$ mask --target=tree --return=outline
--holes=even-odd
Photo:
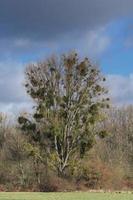
[[[65,170],[69,165],[69,163],[75,153],[83,157],[86,151],[87,151],[94,145],[96,136],[104,137],[107,133],[103,130],[95,131],[95,124],[100,122],[102,111],[107,108],[109,99],[104,97],[107,92],[103,85],[105,78],[101,74],[98,68],[90,62],[88,58],[86,58],[81,61],[76,53],[71,53],[68,55],[64,55],[60,58],[52,57],[45,61],[34,64],[30,64],[26,69],[25,73],[26,77],[25,85],[27,92],[35,102],[35,109],[34,113],[30,119],[24,116],[20,116],[18,120],[24,132],[28,133],[32,142],[40,145],[41,149],[44,149],[47,154],[55,159],[55,165],[58,170],[59,174],[63,174]]]
[[[10,126],[9,120],[7,116],[5,114],[1,113],[0,114],[0,150],[1,150],[3,146],[6,139],[6,135],[7,135],[11,127]]]
[[[124,175],[129,177],[133,177],[133,172],[132,168],[133,164],[133,105],[129,105],[125,107],[120,107],[118,108],[116,107],[109,109],[108,116],[106,120],[104,121],[104,125],[106,129],[110,134],[103,140],[98,143],[97,142],[96,150],[97,154],[101,159],[101,160],[110,165],[113,169],[118,168],[118,167],[124,171]]]
[[[25,187],[26,185],[27,180],[27,176],[24,167],[24,160],[26,163],[27,159],[27,153],[25,147],[26,141],[24,137],[19,133],[17,129],[14,128],[10,133],[6,139],[4,149],[3,147],[4,154],[5,152],[5,157],[6,161],[9,161],[11,168],[11,163],[16,164],[17,170],[17,174],[15,175],[19,175],[19,179],[21,187]],[[14,166],[14,170],[15,172],[15,168]]]

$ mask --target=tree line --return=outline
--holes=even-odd
[[[25,71],[25,87],[28,94],[34,101],[34,107],[32,112],[21,113],[18,117],[16,123],[10,124],[5,116],[1,114],[0,125],[0,189],[9,191],[16,190],[22,191],[24,190],[41,191],[74,190],[91,188],[92,189],[112,189],[131,188],[133,184],[132,180],[133,176],[132,168],[133,160],[133,135],[132,131],[133,127],[132,123],[133,107],[119,108],[110,108],[110,100],[104,83],[106,79],[101,73],[97,66],[94,65],[88,58],[80,59],[78,53],[72,52],[72,53],[58,57],[53,56],[44,61],[28,65]]]

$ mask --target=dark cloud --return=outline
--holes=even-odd
[[[132,13],[133,7],[133,0],[0,0],[0,37],[30,38],[39,39],[54,39],[59,36],[70,32],[77,31],[85,31],[104,24],[108,22],[113,19],[122,15],[128,15]]]

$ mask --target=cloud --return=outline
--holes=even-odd
[[[66,35],[62,37],[62,39],[51,44],[47,43],[47,50],[51,45],[53,52],[54,52],[58,54],[62,54],[62,49],[63,51],[63,53],[75,50],[78,51],[81,56],[90,56],[88,57],[97,59],[110,47],[111,43],[111,37],[107,32],[107,27],[109,26],[105,26],[103,27],[102,27],[88,31],[85,33],[79,33],[70,35]],[[51,54],[51,51],[50,52]]]
[[[0,101],[0,112],[4,113],[9,115],[16,116],[20,113],[23,112],[32,112],[33,105],[32,102],[24,102],[18,103],[14,102],[16,103],[12,102],[7,104],[8,103],[1,103]]]
[[[133,6],[133,1],[131,0],[70,0],[25,0],[21,1],[15,0],[10,1],[8,0],[1,0],[0,3],[0,38],[7,38],[11,39],[15,38],[20,39],[42,40],[48,41],[49,40],[56,40],[64,35],[73,33],[78,32],[85,32],[89,30],[103,26],[116,18],[124,15],[128,15],[132,12]]]
[[[111,37],[107,32],[108,26],[104,26],[104,27],[97,28],[83,33],[77,33],[69,35],[65,35],[60,38],[59,40],[53,41],[38,41],[26,38],[18,38],[10,40],[6,39],[0,39],[0,59],[3,60],[9,59],[11,58],[15,60],[19,58],[23,59],[23,58],[27,57],[30,62],[30,57],[31,55],[31,60],[34,59],[41,59],[47,57],[52,54],[60,54],[74,50],[76,50],[83,56],[88,56],[91,58],[95,58],[97,59],[110,47],[111,43]]]
[[[133,5],[133,0],[66,0],[25,0],[21,1],[15,0],[10,1],[8,0],[0,0],[0,26],[1,30],[0,33],[0,37],[5,38],[3,37],[16,38],[33,38],[37,40],[43,40],[54,39],[61,37],[62,35],[77,31],[80,32],[87,30],[90,30],[99,26],[101,26],[118,17],[126,15],[130,15],[132,13]]]
[[[106,33],[106,27],[102,28],[100,28],[96,30],[92,30],[88,32],[84,38],[83,42],[82,40],[79,48],[79,49],[81,48],[81,49],[85,49],[86,52],[83,52],[86,54],[90,56],[90,57],[94,57],[97,58],[103,54],[109,47],[111,43],[111,38]],[[84,47],[82,48],[80,47]]]
[[[12,101],[19,102],[17,101],[21,102],[23,98],[21,97],[25,97],[23,87],[22,88],[23,78],[22,67],[23,67],[21,63],[19,63],[11,61],[6,61],[4,62],[0,62],[0,96],[0,101],[3,102],[10,102]]]
[[[0,58],[13,57],[22,56],[26,54],[35,55],[43,56],[42,51],[46,54],[52,51],[55,52],[59,52],[63,49],[67,49],[65,50],[76,48],[81,50],[91,55],[93,54],[99,56],[102,51],[104,51],[110,42],[108,37],[106,35],[102,35],[105,28],[109,23],[116,19],[118,19],[122,16],[132,16],[133,4],[133,0],[21,0],[23,1],[17,0],[1,0],[0,3]],[[99,29],[101,32],[100,34]]]
[[[106,83],[109,90],[109,94],[111,98],[113,104],[117,105],[121,106],[119,105],[124,105],[133,104],[133,74],[128,75],[130,76],[114,75],[107,75],[107,83]]]
[[[30,98],[28,97],[26,93],[23,85],[24,81],[23,65],[20,63],[14,62],[10,60],[11,61],[0,62],[0,110],[4,112],[13,113],[17,113],[19,110],[27,108],[31,108],[32,103],[31,102]]]

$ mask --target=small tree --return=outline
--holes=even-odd
[[[31,120],[23,116],[19,117],[19,122],[23,130],[30,134],[31,138],[31,141],[37,142],[47,153],[50,157],[52,155],[55,161],[55,165],[57,168],[59,173],[63,174],[74,154],[82,156],[94,145],[96,136],[105,137],[105,131],[95,131],[95,124],[101,120],[101,112],[103,109],[108,107],[108,98],[105,98],[106,91],[102,83],[106,80],[100,73],[99,69],[95,66],[86,58],[81,61],[76,53],[71,53],[68,55],[64,55],[60,58],[52,57],[45,61],[34,64],[30,64],[27,68],[25,73],[26,75],[26,82],[25,86],[28,93],[36,103],[35,110]]]

